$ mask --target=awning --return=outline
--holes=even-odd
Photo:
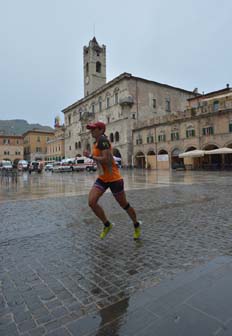
[[[211,155],[216,154],[228,154],[232,153],[232,148],[222,147],[224,148],[220,148],[212,150],[205,151],[205,154]]]
[[[206,151],[200,150],[196,150],[198,149],[186,152],[179,154],[179,158],[192,157],[200,157],[204,156],[205,152]]]

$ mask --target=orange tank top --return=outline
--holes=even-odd
[[[99,162],[97,162],[98,170],[99,174],[98,178],[105,182],[111,182],[123,179],[121,175],[113,157],[113,155],[111,155],[111,159],[107,164],[103,164]],[[102,150],[110,149],[112,153],[112,148],[110,143],[106,136],[102,135],[98,140],[95,144],[94,142],[92,154],[94,156],[102,156]]]

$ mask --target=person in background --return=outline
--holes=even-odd
[[[96,161],[98,169],[99,175],[89,193],[88,201],[89,205],[97,217],[101,220],[104,225],[103,229],[100,235],[100,239],[104,239],[113,226],[106,216],[104,210],[98,203],[99,199],[109,187],[114,197],[119,204],[127,213],[133,222],[134,228],[134,232],[133,236],[134,240],[138,240],[141,235],[141,222],[137,220],[136,212],[126,199],[126,195],[124,189],[124,181],[113,158],[111,145],[105,134],[106,125],[100,121],[97,122],[88,124],[87,129],[91,131],[91,135],[96,140],[93,146],[91,158]]]

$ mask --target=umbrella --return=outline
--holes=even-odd
[[[220,148],[212,150],[205,151],[205,154],[228,154],[232,153],[232,148],[222,147],[224,148]]]
[[[205,152],[206,151],[200,150],[196,150],[198,149],[186,152],[179,154],[179,158],[192,157],[200,157],[204,156]]]

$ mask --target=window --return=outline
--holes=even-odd
[[[102,110],[102,99],[103,98],[99,97],[99,112],[103,111]]]
[[[136,141],[137,146],[138,145],[143,143],[142,138],[137,138]]]
[[[71,146],[69,146],[69,150],[71,151]]]
[[[143,143],[143,142],[141,134],[139,134],[137,135],[136,144],[139,145]]]
[[[89,65],[90,64],[86,63],[86,75],[88,75],[89,71]]]
[[[214,130],[212,126],[208,126],[210,127],[204,127],[202,130],[202,134],[204,135],[208,135],[206,136],[210,135],[213,135],[214,134]]]
[[[213,111],[215,112],[219,110],[219,102],[218,101],[214,101],[213,104]]]
[[[161,134],[159,135],[158,136],[158,142],[165,142],[166,140],[166,135],[165,134]]]
[[[20,151],[16,151],[15,154],[16,155],[20,155],[21,154]]]
[[[171,112],[171,109],[170,98],[166,98],[165,103],[165,111],[167,112]]]
[[[109,108],[110,106],[110,98],[111,97],[107,96],[106,101],[106,108]]]
[[[3,142],[3,144],[10,144],[10,139],[4,139]]]
[[[68,123],[70,126],[71,122],[71,115],[68,115]]]
[[[155,110],[156,106],[156,99],[152,99],[152,106]]]
[[[186,131],[186,138],[194,137],[195,135],[195,130],[192,128],[188,129]]]
[[[152,135],[148,135],[147,138],[147,143],[153,143],[154,141],[154,137]]]
[[[132,119],[136,119],[136,115],[134,114],[132,114]]]
[[[97,73],[101,73],[101,64],[98,60],[98,62],[96,62],[96,71]]]
[[[40,136],[37,137],[37,142],[40,142]]]
[[[119,133],[120,132],[115,132],[115,141],[118,142],[120,138]]]
[[[94,115],[95,112],[95,105],[93,103],[91,106],[91,110]]]
[[[171,141],[179,140],[179,132],[175,132],[177,131],[171,133]]]
[[[110,118],[111,117],[107,116],[107,121],[108,125],[110,122]]]
[[[229,132],[232,133],[232,120],[229,124]]]
[[[78,144],[79,150],[81,147],[81,142],[79,140]]]
[[[75,142],[75,149],[78,149],[78,144],[79,143]]]
[[[110,135],[110,142],[114,142],[114,136],[112,132]]]
[[[115,99],[115,104],[118,104],[118,92],[116,92],[114,97]]]
[[[42,151],[40,147],[36,147],[36,151],[37,153],[41,153]]]

